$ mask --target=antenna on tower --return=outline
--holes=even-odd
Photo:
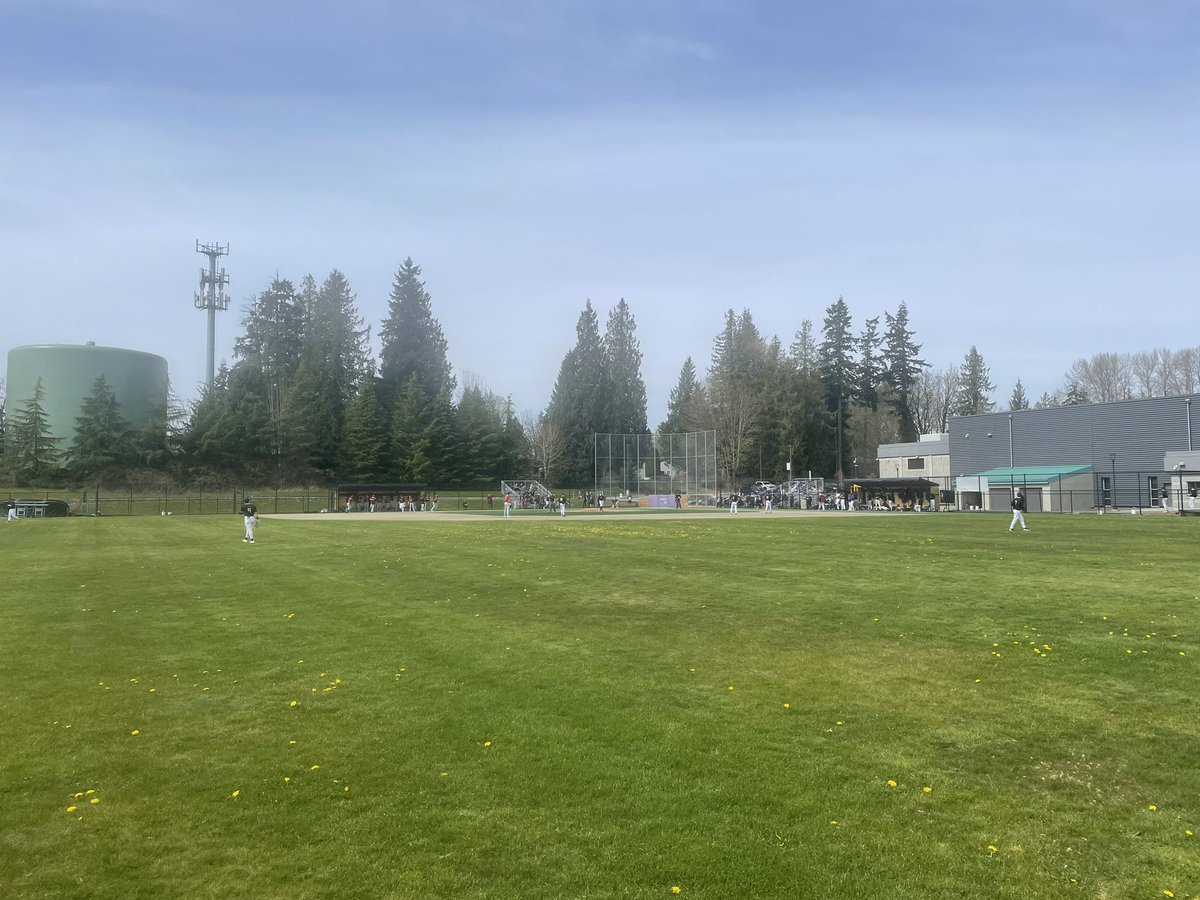
[[[196,252],[208,256],[208,269],[201,268],[199,276],[200,291],[195,294],[195,308],[208,311],[207,322],[206,386],[211,387],[215,377],[215,311],[228,309],[229,303],[225,288],[229,280],[224,268],[217,272],[217,258],[229,254],[229,244],[209,243],[203,244],[196,240]]]

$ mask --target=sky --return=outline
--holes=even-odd
[[[1200,6],[1190,0],[852,0],[839,4],[767,0],[280,0],[0,0],[0,353],[24,344],[93,342],[165,356],[177,395],[194,400],[205,377],[206,314],[192,305],[202,264],[195,241],[229,244],[230,310],[217,314],[217,361],[230,361],[245,305],[274,279],[345,273],[376,336],[398,266],[408,256],[420,265],[457,374],[511,399],[519,413],[544,409],[587,299],[602,318],[624,297],[637,321],[651,428],[665,416],[668,396],[688,355],[703,373],[726,310],[750,310],[760,331],[789,345],[806,319],[819,334],[827,306],[844,296],[855,326],[906,304],[922,357],[939,370],[959,366],[974,345],[988,366],[1002,406],[1019,378],[1031,400],[1062,386],[1071,363],[1095,354],[1193,346],[1200,218]]]

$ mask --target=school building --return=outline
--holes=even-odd
[[[1014,490],[1024,490],[1029,511],[1080,512],[1127,508],[1189,510],[1196,506],[1195,494],[1200,491],[1200,394],[1005,412],[950,418],[947,434],[916,442],[879,446],[880,475],[920,474],[943,485],[943,498],[961,509],[1007,509]]]

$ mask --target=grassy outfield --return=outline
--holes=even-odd
[[[714,898],[1156,898],[1200,895],[1200,602],[1195,567],[1200,520],[1168,518],[1031,516],[1032,534],[1007,534],[1007,517],[966,514],[803,516],[745,514],[736,519],[578,516],[479,521],[264,520],[256,545],[243,545],[238,516],[44,520],[0,526],[0,685],[0,896],[118,898],[344,897],[461,898]]]

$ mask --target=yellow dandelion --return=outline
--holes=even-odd
[[[677,895],[682,893],[682,888],[679,886],[671,886],[671,893]]]
[[[134,729],[129,733],[133,736],[141,735],[140,734],[140,730],[138,729]]]
[[[838,824],[838,820],[830,820],[830,825],[836,827]]]
[[[727,690],[731,692],[734,691],[734,687],[733,685],[729,685],[727,688]]]
[[[349,792],[350,790],[349,786],[345,785],[344,787],[343,785],[343,792]]]
[[[292,700],[289,704],[290,708],[294,708],[298,706],[298,700]]]
[[[1171,898],[1175,896],[1173,892],[1168,889],[1164,889],[1162,892],[1164,896]]]
[[[840,727],[844,725],[844,722],[842,721],[837,721],[835,724]]]
[[[240,789],[236,789],[232,792],[231,796],[232,798],[236,798],[240,796]]]
[[[1191,830],[1185,830],[1185,836],[1189,837],[1193,837],[1195,833]]]
[[[289,776],[284,776],[282,780],[286,783],[284,784],[290,783],[291,779]]]
[[[92,797],[89,801],[90,804],[95,805],[99,804],[100,802],[100,798],[96,797]]]
[[[783,705],[783,708],[788,709],[790,709],[790,703],[785,702]]]
[[[922,789],[923,793],[927,794],[931,794],[933,790],[931,786],[924,786]]]
[[[444,771],[439,773],[440,778],[441,777],[446,777],[448,776],[448,772]]]
[[[91,795],[95,793],[95,789],[89,789],[85,791],[85,795]]]
[[[310,771],[314,771],[320,769],[320,765],[319,764],[315,764],[310,767]]]
[[[482,746],[489,749],[492,744],[492,743],[489,739],[489,741],[485,741]]]
[[[893,788],[897,787],[897,781],[893,779],[888,779],[886,783],[889,787]]]
[[[79,799],[85,796],[83,792],[78,792],[73,795],[74,800],[75,799]]]
[[[66,808],[67,813],[73,813],[77,811],[77,807],[75,805],[71,805]]]
[[[1155,804],[1151,804],[1147,807],[1149,811],[1157,811],[1157,807]]]
[[[988,852],[993,854],[998,852],[998,848],[993,844],[989,844],[986,848]]]

